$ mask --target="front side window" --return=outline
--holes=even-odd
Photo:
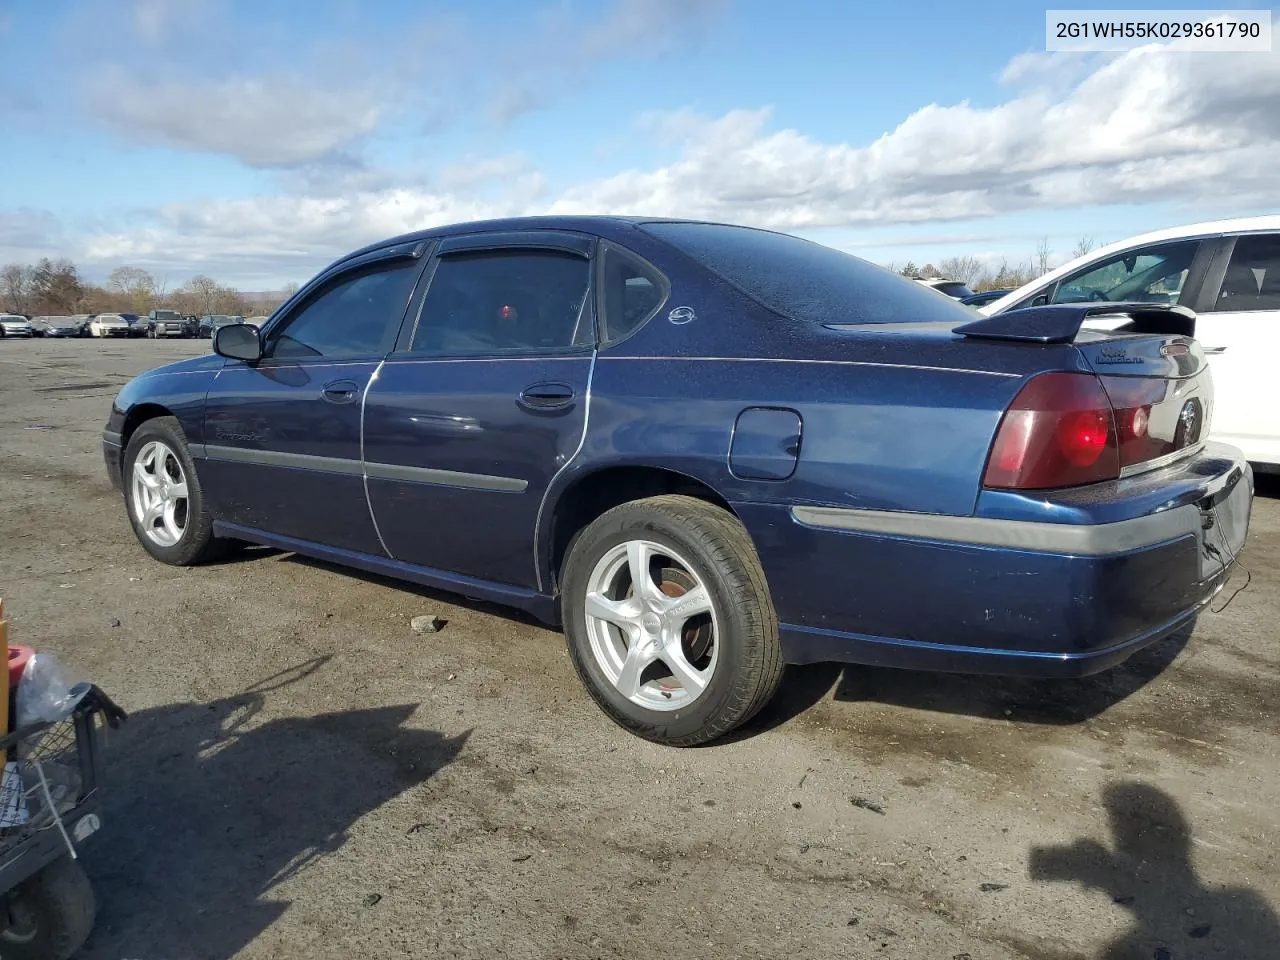
[[[601,276],[602,340],[615,342],[628,336],[651,318],[663,304],[668,294],[668,285],[664,277],[654,268],[638,258],[612,246],[602,246]]]
[[[343,278],[312,296],[279,327],[272,330],[264,355],[277,359],[306,360],[365,357],[381,353],[392,326],[399,324],[421,262],[414,259],[376,268]],[[211,323],[218,325],[232,318],[212,317]]]
[[[1237,238],[1220,291],[1212,310],[1238,312],[1268,310],[1280,310],[1280,234],[1264,234]]]
[[[446,256],[438,262],[425,296],[409,350],[438,356],[523,354],[563,350],[591,345],[595,337],[587,304],[590,268],[588,259],[556,251],[523,249],[479,252]]]
[[[1200,241],[1182,241],[1127,252],[1090,266],[1072,276],[1062,279],[1053,294],[1051,303],[1112,302],[1145,302],[1167,304],[1177,303]]]

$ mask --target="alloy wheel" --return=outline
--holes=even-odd
[[[171,547],[178,543],[185,533],[188,514],[188,485],[181,463],[172,449],[162,441],[154,440],[143,446],[134,462],[131,479],[131,503],[134,514],[144,534],[154,543],[163,547]]]
[[[648,540],[630,540],[610,548],[596,563],[588,579],[584,600],[586,627],[592,655],[609,681],[631,702],[651,710],[668,711],[687,707],[704,693],[714,674],[719,654],[718,622],[712,597],[691,564],[670,548]]]

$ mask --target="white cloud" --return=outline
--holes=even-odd
[[[658,167],[628,170],[558,190],[548,190],[545,178],[522,157],[468,158],[429,177],[403,178],[355,164],[326,189],[317,179],[297,178],[277,197],[184,203],[162,209],[137,231],[92,235],[83,244],[82,255],[104,265],[125,262],[199,269],[235,280],[265,271],[296,278],[347,250],[382,237],[448,222],[495,216],[542,213],[634,213],[730,220],[810,233],[828,228],[976,220],[984,217],[1086,206],[1181,204],[1190,220],[1273,207],[1280,184],[1280,54],[1235,55],[1228,68],[1215,56],[1147,48],[1098,61],[1087,76],[1056,92],[1038,81],[991,107],[967,103],[923,106],[886,134],[865,145],[823,142],[794,129],[776,129],[769,109],[733,111],[715,119],[684,111],[641,118],[645,130],[675,141],[676,158]],[[313,135],[299,155],[336,149],[350,133],[337,122],[332,130]],[[257,157],[262,162],[289,160],[275,147]]]
[[[248,165],[263,167],[295,165],[324,158],[375,130],[381,110],[369,92],[356,88],[323,88],[304,78],[284,75],[267,77],[237,77],[208,81],[191,74],[148,80],[115,66],[99,71],[90,89],[90,101],[101,118],[126,132],[143,135],[170,146],[236,156]]]
[[[1273,160],[1280,142],[1280,54],[1237,55],[1228,71],[1216,56],[1144,47],[1107,61],[1057,100],[1038,87],[992,107],[926,105],[895,128],[866,146],[820,142],[795,130],[768,130],[768,111],[739,111],[695,124],[687,113],[677,113],[670,125],[688,137],[677,161],[657,169],[628,171],[565,191],[551,209],[556,212],[625,211],[740,220],[787,229],[958,219],[1035,209],[1160,201],[1263,197],[1280,185],[1280,172]]]

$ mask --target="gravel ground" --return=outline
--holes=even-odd
[[[147,960],[233,957],[871,957],[994,960],[1001,958],[1266,958],[1280,956],[1277,674],[1280,670],[1280,484],[1261,484],[1242,571],[1188,636],[1171,639],[1104,676],[1073,682],[1028,682],[838,667],[794,669],[768,711],[732,741],[681,752],[635,740],[605,720],[578,685],[559,634],[490,607],[263,549],[226,564],[182,571],[153,562],[137,544],[101,463],[100,432],[116,389],[140,370],[209,349],[206,341],[0,341],[0,581],[14,641],[53,651],[133,713],[110,742],[103,828],[84,857],[99,898],[98,922],[84,957]],[[448,621],[439,634],[414,635],[408,620],[428,612]]]

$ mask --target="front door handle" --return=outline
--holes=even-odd
[[[1203,348],[1203,352],[1207,355],[1219,355],[1225,353],[1227,349],[1226,345],[1221,347]]]
[[[339,380],[325,384],[322,388],[322,396],[324,400],[333,403],[344,404],[354,402],[359,392],[359,384],[351,380]]]
[[[556,382],[541,382],[527,387],[520,393],[518,403],[526,409],[534,411],[545,411],[565,408],[571,405],[575,398],[575,391],[567,384]]]

